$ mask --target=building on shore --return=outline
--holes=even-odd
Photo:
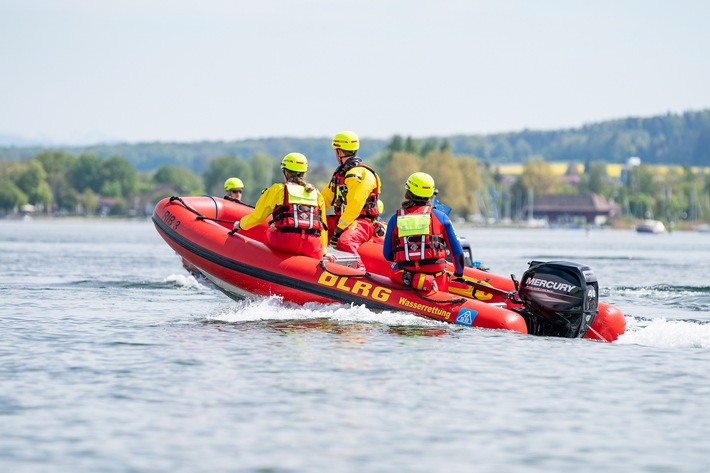
[[[601,225],[606,224],[609,220],[621,216],[621,209],[618,204],[597,194],[546,194],[535,200],[533,208],[527,207],[525,213],[528,215],[532,214],[532,219],[545,219],[551,224],[567,225],[572,224],[586,224]]]

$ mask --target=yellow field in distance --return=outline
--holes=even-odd
[[[493,167],[497,168],[502,175],[518,175],[522,174],[523,168],[523,164],[517,163],[494,165]],[[672,171],[679,172],[683,171],[682,166],[654,165],[647,165],[659,174],[664,175]],[[607,175],[611,177],[620,177],[621,173],[625,166],[624,164],[606,164]],[[571,163],[562,163],[556,162],[554,163],[548,163],[551,167],[555,175],[565,175]],[[701,167],[693,166],[692,169],[696,173],[710,174],[710,167]],[[573,163],[577,168],[580,175],[584,172],[584,165],[580,163]]]

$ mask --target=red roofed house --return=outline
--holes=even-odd
[[[563,224],[577,222],[600,225],[606,223],[608,219],[622,215],[620,206],[612,200],[597,194],[546,194],[537,199],[533,206],[533,218],[538,219],[544,218],[550,223],[558,223]],[[529,207],[525,212],[529,214]]]

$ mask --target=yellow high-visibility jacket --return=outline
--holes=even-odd
[[[275,183],[263,192],[257,201],[253,212],[243,217],[240,221],[240,228],[246,230],[265,222],[273,212],[276,206],[284,204],[285,183]],[[326,210],[325,201],[321,193],[316,190],[318,193],[318,205],[320,209],[322,222],[325,227],[326,224]],[[328,244],[328,232],[324,230],[321,233],[320,237],[323,248],[323,254],[326,255]]]
[[[355,166],[347,172],[344,182],[347,188],[346,203],[343,207],[337,226],[338,229],[344,230],[350,226],[359,216],[368,197],[376,188],[378,183],[377,179],[373,173],[367,168],[363,166]],[[331,181],[321,192],[327,206],[330,207],[335,197],[335,191]]]

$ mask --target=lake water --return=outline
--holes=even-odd
[[[362,307],[287,305],[275,298],[235,302],[191,279],[150,222],[0,221],[0,472],[710,472],[707,451],[710,423],[710,233],[675,232],[669,235],[640,235],[630,231],[532,230],[458,228],[471,242],[476,256],[496,273],[521,275],[530,260],[566,259],[591,265],[600,280],[601,299],[620,307],[627,314],[628,332],[615,343],[537,337],[442,324],[403,313],[374,313]]]

